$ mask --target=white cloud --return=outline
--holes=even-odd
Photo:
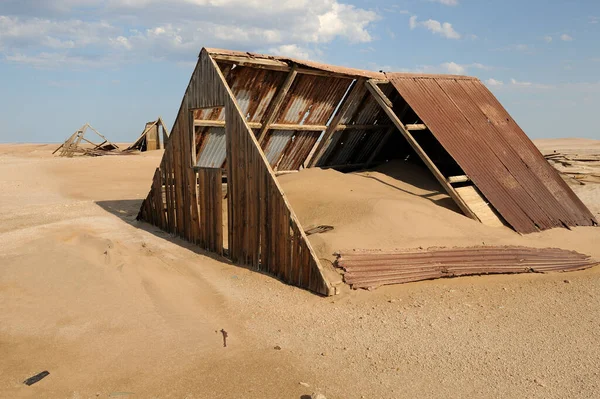
[[[561,40],[564,41],[573,41],[574,39],[570,35],[566,34],[562,34],[560,37]]]
[[[458,0],[430,0],[430,1],[439,3],[444,5],[451,6],[455,6],[459,5]]]
[[[249,51],[270,48],[306,57],[311,55],[306,48],[317,54],[319,47],[338,39],[353,43],[367,43],[373,40],[370,31],[379,16],[373,11],[347,4],[340,0],[92,0],[57,0],[40,6],[36,0],[23,0],[19,2],[10,2],[7,12],[13,11],[22,17],[0,16],[0,59],[40,66],[38,60],[53,57],[52,65],[57,65],[62,59],[67,65],[70,58],[81,61],[90,54],[101,54],[112,61],[141,60],[150,58],[167,59],[177,62],[194,60],[201,47],[223,47]],[[81,21],[70,17],[93,8],[93,15],[102,15],[109,23],[102,20]]]
[[[464,64],[460,64],[451,61],[452,62],[447,62],[437,65],[421,65],[416,68],[412,69],[401,68],[396,70],[403,72],[412,72],[416,73],[437,74],[441,73],[444,74],[448,74],[463,75],[468,73],[470,69],[490,70],[494,68],[479,63]],[[388,72],[391,69],[380,68]]]
[[[548,43],[551,43],[553,40],[552,36],[546,35],[548,36],[544,36],[544,40]]]
[[[310,54],[310,50],[300,47],[295,44],[289,44],[287,45],[282,45],[275,47],[269,48],[268,51],[271,54],[293,58],[309,60],[311,58]]]
[[[599,23],[600,19],[599,17],[595,16],[589,16],[589,23],[591,24],[595,24]]]
[[[445,37],[449,39],[460,39],[461,35],[457,32],[453,28],[451,23],[445,22],[442,23],[436,20],[430,19],[426,21],[420,22],[417,21],[417,16],[411,16],[409,20],[409,26],[411,30],[419,26],[423,27],[435,34],[438,34]]]
[[[447,62],[440,65],[449,72],[447,73],[459,75],[466,73],[466,69],[465,67],[454,62]]]
[[[553,89],[554,87],[555,86],[536,83],[534,83],[526,81],[517,81],[516,79],[512,78],[511,78],[510,82],[513,87],[521,88],[542,89]]]
[[[414,15],[409,18],[409,26],[411,30],[415,29],[417,26],[417,16],[414,16]]]
[[[493,78],[489,78],[491,79],[488,79],[484,82],[489,86],[500,86],[504,85],[503,81],[497,80]]]

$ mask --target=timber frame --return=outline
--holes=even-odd
[[[498,187],[508,192],[498,194],[486,186],[477,169],[473,169],[441,134],[445,126],[437,124],[436,118],[420,118],[426,113],[417,100],[407,100],[417,89],[402,86],[404,79],[414,81],[420,91],[422,84],[449,85],[456,91],[460,85],[481,85],[477,79],[463,76],[387,74],[333,66],[281,57],[203,48],[186,91],[161,162],[155,173],[150,192],[141,207],[138,217],[211,252],[228,257],[235,263],[266,272],[286,282],[323,295],[335,295],[337,287],[327,277],[325,266],[321,264],[276,177],[310,167],[333,168],[345,171],[368,168],[393,158],[413,158],[428,169],[466,217],[494,226],[508,225],[523,233],[544,227],[533,212],[524,216],[505,206],[505,197],[513,193],[498,180]],[[574,209],[560,212],[549,208],[543,211],[550,216],[554,212],[564,225],[591,225],[597,222],[584,206],[576,201],[558,181],[544,181],[555,177],[533,152],[521,156],[532,170],[543,170],[543,176],[535,176],[536,181],[562,190],[572,203]],[[469,124],[485,115],[499,137],[506,121],[494,122],[493,115],[468,114]],[[511,160],[501,159],[494,166],[480,165],[483,170],[506,167],[510,173]],[[478,101],[492,102],[482,88],[478,87]],[[453,118],[442,109],[440,118]],[[481,174],[487,179],[496,179],[492,174]],[[465,116],[453,109],[456,118]],[[489,145],[478,140],[478,145]]]

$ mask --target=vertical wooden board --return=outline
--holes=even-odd
[[[259,197],[259,193],[257,187],[259,179],[258,161],[255,149],[249,146],[250,159],[249,178],[248,177],[250,206],[249,213],[249,236],[250,258],[250,263],[254,269],[258,268],[260,244],[259,241],[260,230],[259,219],[260,210]]]
[[[293,236],[291,257],[293,258],[290,261],[292,265],[291,274],[291,282],[295,285],[299,285],[301,280],[300,277],[300,266],[299,268],[301,257],[301,236],[297,225],[292,224]]]
[[[233,153],[232,151],[233,145],[232,141],[234,136],[232,122],[231,118],[229,118],[225,128],[226,134],[226,157],[227,179],[227,202],[228,230],[227,228],[228,236],[228,250],[230,258],[235,262],[234,256],[233,243],[233,226],[234,222],[233,207],[234,203],[233,198],[233,183],[232,185],[233,177]]]
[[[172,150],[174,170],[175,203],[177,226],[177,230],[176,232],[178,236],[183,237],[184,235],[184,222],[183,191],[183,185],[182,168],[180,152],[180,140],[181,134],[179,125],[175,126],[172,134],[176,137],[172,137],[171,141],[173,145]],[[178,120],[181,118],[178,115]]]
[[[278,264],[279,271],[279,275],[284,281],[288,282],[288,263],[289,255],[288,257],[289,241],[289,212],[284,202],[280,200],[280,208],[278,232],[280,249],[279,266]]]
[[[190,191],[190,203],[191,211],[190,215],[191,235],[191,242],[196,243],[198,242],[200,234],[200,222],[198,212],[198,204],[197,191],[198,187],[196,183],[197,179],[197,173],[191,166],[188,170],[188,179]]]
[[[215,239],[216,243],[215,252],[222,256],[223,253],[223,223],[222,216],[223,218],[222,206],[223,208],[222,199],[223,199],[222,192],[222,173],[221,169],[215,169],[215,190],[213,200],[215,204],[215,219],[214,223],[215,233]]]
[[[189,151],[190,143],[188,143],[189,125],[189,111],[187,108],[186,111],[179,122],[181,127],[181,138],[180,143],[181,147],[181,160],[183,172],[183,183],[184,191],[183,195],[184,217],[184,236],[186,240],[193,242],[193,224],[192,226],[193,221],[191,217],[192,212],[191,201],[191,192],[192,182],[190,180],[190,171],[191,165],[188,156],[191,156]],[[193,184],[195,187],[195,182]]]
[[[161,168],[161,177],[163,181],[165,190],[165,197],[166,219],[166,231],[170,232],[171,228],[172,220],[170,206],[170,187],[168,175],[168,166],[164,155],[162,160],[160,170]]]
[[[200,230],[199,240],[198,245],[205,249],[206,231],[207,227],[206,223],[206,219],[205,200],[204,202],[205,195],[205,191],[204,174],[202,170],[199,170],[197,179],[198,191],[199,218]]]
[[[269,230],[270,238],[269,242],[270,246],[270,251],[269,259],[270,257],[269,272],[274,275],[277,275],[277,266],[279,261],[278,254],[277,219],[278,221],[279,198],[277,195],[275,185],[269,180],[269,195],[270,197],[269,202],[270,206],[269,219]]]
[[[269,233],[268,224],[269,216],[268,212],[269,206],[269,199],[268,190],[269,186],[268,182],[269,176],[265,168],[260,169],[260,234],[260,270],[266,271],[269,263]]]
[[[169,194],[168,201],[169,232],[172,234],[175,234],[176,225],[175,214],[174,184],[173,175],[172,152],[165,150],[166,156],[166,173],[168,185],[168,190]]]
[[[206,171],[210,172],[209,173],[209,194],[207,197],[210,215],[209,235],[210,243],[210,250],[213,252],[217,252],[216,247],[217,247],[216,240],[216,218],[215,195],[214,197],[216,183],[215,180],[216,175],[214,170],[211,169]]]
[[[152,192],[153,196],[152,201],[153,199],[153,224],[158,227],[160,227],[160,188],[158,178],[158,167],[155,171],[153,178]]]

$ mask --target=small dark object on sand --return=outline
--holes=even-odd
[[[44,371],[40,373],[25,380],[23,383],[29,386],[33,385],[34,384],[44,378],[51,373],[47,372],[49,371]]]
[[[223,337],[223,346],[226,347],[227,347],[226,340],[227,340],[228,334],[224,329],[221,329],[220,332],[222,333]]]

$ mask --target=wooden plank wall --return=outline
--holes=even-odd
[[[229,255],[234,262],[267,272],[288,283],[325,295],[331,295],[336,292],[326,278],[317,257],[284,194],[269,164],[254,135],[245,120],[234,97],[217,65],[203,49],[181,105],[160,165],[155,174],[150,192],[141,207],[138,219],[143,220],[212,252],[223,254],[223,249],[221,169],[203,169],[195,171],[192,165],[192,132],[193,124],[192,109],[225,106],[226,120],[228,194],[227,198],[228,214],[228,239]]]
[[[197,185],[199,177],[192,167],[191,143],[192,137],[192,110],[200,107],[223,106],[226,94],[220,81],[216,79],[213,64],[207,52],[203,51],[189,83],[169,139],[165,146],[165,151],[150,191],[141,208],[138,218],[153,224],[173,234],[204,247],[206,237],[222,236],[222,224],[220,234],[213,225],[200,224],[199,203],[206,204],[208,200],[203,195],[214,199],[213,193],[206,190],[198,190]],[[218,247],[214,242],[215,238],[208,247],[214,252],[221,254],[223,250],[222,245]],[[164,210],[159,207],[157,200],[159,192],[163,192]],[[214,175],[218,172],[206,172],[204,177]],[[209,209],[217,209],[217,205],[213,204]],[[166,220],[161,221],[163,212]],[[218,198],[220,204],[223,198]]]
[[[276,276],[286,282],[325,295],[330,295],[335,293],[327,279],[309,242],[282,190],[256,138],[247,124],[232,94],[225,107],[228,190],[228,211],[229,255],[234,262],[248,265],[257,270],[262,270]]]
[[[198,201],[200,221],[200,233],[198,245],[209,251],[222,255],[223,251],[223,223],[222,216],[223,206],[222,201],[223,197],[222,186],[222,170],[219,168],[203,168],[197,171],[198,185]]]

